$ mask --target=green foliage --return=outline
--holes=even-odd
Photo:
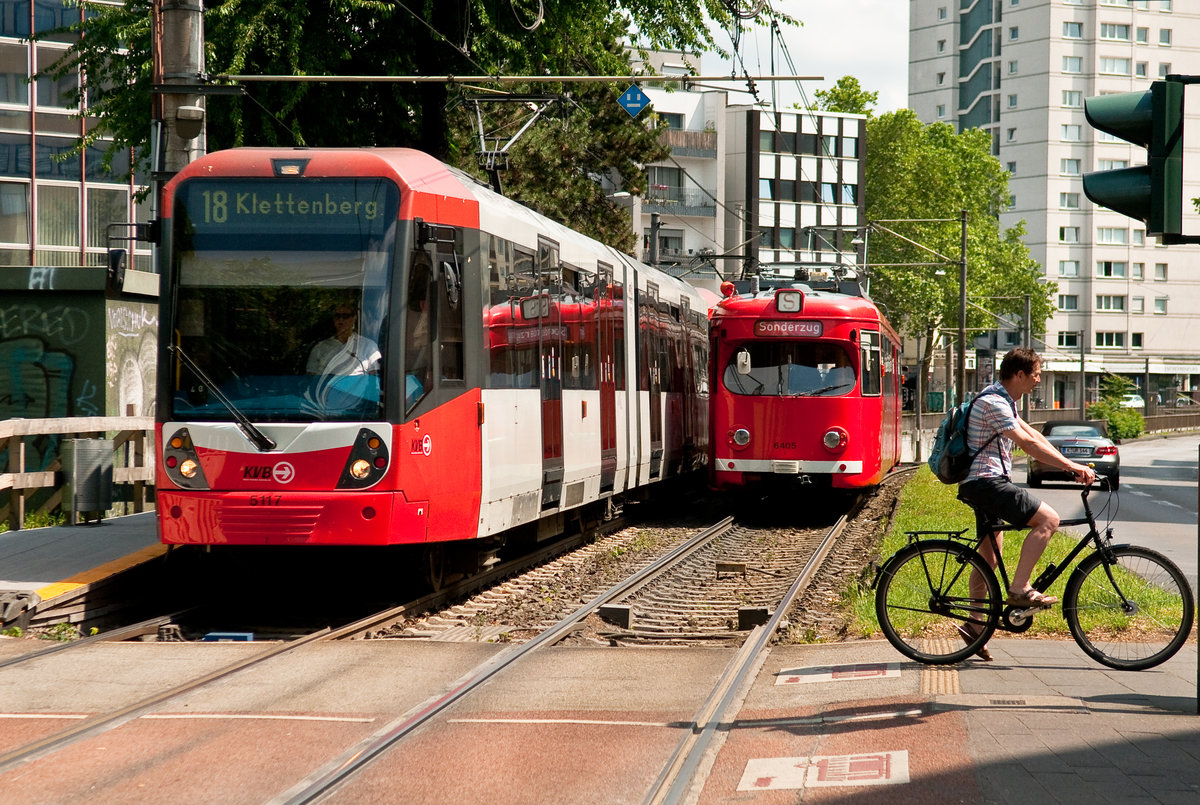
[[[57,508],[51,511],[40,511],[27,513],[24,521],[23,528],[30,529],[57,526],[65,524],[67,520],[66,514]]]
[[[81,634],[79,628],[73,624],[64,622],[56,624],[48,628],[39,635],[40,639],[62,642],[69,642],[80,638]]]
[[[991,134],[976,128],[958,133],[947,123],[923,124],[911,110],[900,110],[869,119],[867,126],[865,186],[868,220],[881,222],[896,235],[877,229],[869,236],[868,264],[881,267],[872,274],[872,295],[886,307],[892,323],[911,335],[921,334],[930,351],[935,333],[958,328],[960,287],[958,262],[962,253],[961,210],[968,213],[966,249],[968,312],[966,326],[970,332],[996,327],[996,316],[1024,317],[1024,294],[1030,297],[1034,334],[1042,333],[1058,286],[1039,284],[1043,271],[1023,243],[1024,223],[1005,229],[999,224],[999,214],[1008,206],[1008,174],[991,152]],[[900,266],[894,264],[932,262],[942,265]]]
[[[817,108],[825,111],[845,113],[861,114],[871,117],[878,100],[878,92],[868,92],[860,84],[857,78],[850,76],[842,76],[829,91],[817,89],[814,93]]]
[[[0,630],[0,635],[16,638],[22,637],[23,631],[18,627],[15,626]]]
[[[1087,407],[1089,418],[1106,420],[1108,424],[1108,436],[1114,440],[1135,438],[1145,430],[1145,422],[1142,413],[1136,409],[1126,407],[1121,404],[1125,395],[1136,392],[1137,388],[1135,383],[1127,378],[1110,374],[1103,377],[1100,382],[1100,401]]]
[[[652,49],[722,52],[717,37],[736,38],[748,23],[735,17],[725,0],[477,0],[394,3],[371,0],[314,3],[307,0],[211,0],[204,5],[205,67],[208,75],[458,75],[623,75],[632,72],[624,41],[640,54]],[[468,171],[475,170],[478,140],[470,95],[498,92],[567,94],[564,131],[543,120],[510,153],[512,169],[504,175],[505,191],[545,214],[624,250],[633,246],[627,215],[599,193],[594,179],[604,175],[617,176],[631,193],[646,186],[643,165],[664,158],[656,137],[615,102],[625,86],[543,84],[468,86],[458,83],[341,83],[246,82],[246,96],[207,96],[207,150],[241,146],[394,146],[418,148]],[[100,120],[78,144],[106,143],[106,158],[116,167],[131,147],[138,155],[139,174],[148,174],[152,76],[150,0],[127,0],[117,5],[91,0],[77,0],[89,10],[84,35],[49,72],[60,77],[82,68],[89,112]],[[515,113],[523,104],[507,104],[490,130],[513,133],[521,126]],[[794,24],[795,20],[764,7],[759,19]]]

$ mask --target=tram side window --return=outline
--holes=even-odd
[[[461,381],[463,377],[463,326],[461,261],[454,255],[445,255],[439,262],[439,277],[442,291],[439,295],[438,326],[440,375],[443,380]]]
[[[860,366],[862,390],[863,396],[879,396],[882,391],[882,359],[880,333],[875,331],[864,331],[860,335]]]
[[[432,378],[432,352],[430,319],[432,308],[431,296],[435,287],[432,276],[433,268],[428,256],[423,252],[414,252],[411,263],[406,301],[405,346],[405,405],[408,410],[430,389]]]
[[[564,266],[563,279],[563,324],[566,330],[567,340],[564,349],[565,364],[564,375],[564,389],[597,390],[597,341],[598,335],[597,306],[592,294],[595,284],[595,277],[582,269],[575,269]]]
[[[821,342],[757,341],[746,343],[731,353],[722,376],[723,386],[734,394],[753,396],[839,396],[849,394],[856,386],[854,371],[850,355],[838,344]]]
[[[610,304],[608,315],[612,317],[613,325],[613,344],[614,386],[617,391],[624,391],[626,387],[626,353],[625,322],[624,318],[625,302],[622,282],[614,278],[609,296]]]

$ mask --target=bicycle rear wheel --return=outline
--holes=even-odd
[[[1105,563],[1105,553],[1098,551],[1082,561],[1069,579],[1063,598],[1063,614],[1076,641],[1086,654],[1102,664],[1119,670],[1142,670],[1156,666],[1173,656],[1188,638],[1194,617],[1194,603],[1190,586],[1182,572],[1171,560],[1156,551],[1138,546],[1121,545],[1107,551],[1114,561]]]
[[[979,553],[962,544],[946,540],[927,540],[913,543],[897,552],[881,569],[876,584],[876,612],[883,634],[895,648],[909,658],[926,664],[950,664],[966,659],[987,642],[995,630],[1001,607],[1000,589],[994,573]],[[972,598],[968,583],[973,571],[980,573],[986,583],[987,595],[980,599]],[[958,629],[970,620],[982,623],[982,629],[972,642],[965,642]]]

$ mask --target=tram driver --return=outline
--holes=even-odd
[[[359,308],[353,300],[338,303],[333,312],[334,334],[314,345],[309,355],[306,371],[310,374],[339,375],[354,375],[377,374],[380,368],[381,354],[378,346],[373,340],[360,334],[357,327]]]

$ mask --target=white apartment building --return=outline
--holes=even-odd
[[[658,260],[666,269],[695,283],[715,289],[722,279],[740,279],[747,270],[795,276],[798,264],[816,270],[837,268],[851,274],[860,261],[862,245],[850,243],[862,234],[865,204],[861,169],[865,136],[864,116],[795,110],[778,111],[745,104],[729,104],[726,91],[673,89],[645,84],[642,88],[650,101],[649,113],[668,126],[661,136],[673,152],[666,160],[650,165],[648,186],[639,197],[630,197],[634,230],[643,236],[643,260],[650,260],[651,214],[659,214]],[[670,52],[655,54],[655,70],[661,74],[681,73],[689,69],[686,55]]]
[[[991,132],[994,153],[1010,173],[1010,206],[1000,217],[1004,226],[1026,221],[1026,243],[1050,281],[1057,283],[1057,311],[1046,326],[1045,344],[1035,344],[1046,360],[1041,403],[1049,407],[1077,407],[1081,359],[1087,379],[1086,400],[1096,399],[1099,379],[1105,371],[1128,376],[1152,396],[1160,390],[1173,402],[1173,389],[1190,390],[1200,385],[1200,253],[1197,246],[1160,247],[1139,222],[1091,203],[1083,193],[1082,173],[1145,164],[1145,150],[1095,130],[1085,121],[1083,100],[1089,96],[1147,90],[1152,82],[1170,73],[1200,73],[1200,3],[1177,0],[910,0],[909,105],[924,122],[945,121],[961,129],[977,127]],[[1185,182],[1185,232],[1200,234],[1189,200],[1200,194],[1195,183]],[[1185,174],[1200,176],[1200,156],[1185,138]],[[1200,96],[1194,97],[1185,125],[1200,132]]]

